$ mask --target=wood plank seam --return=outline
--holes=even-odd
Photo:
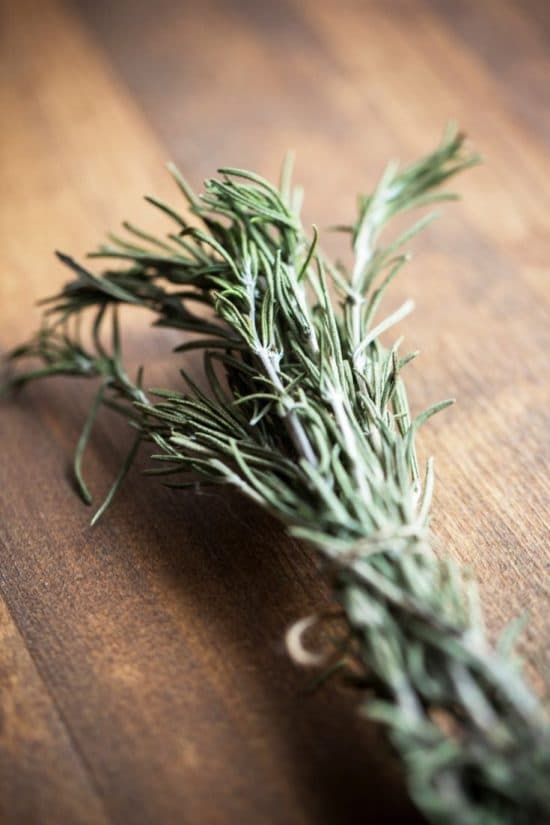
[[[9,595],[9,589],[5,587],[3,576],[0,575],[0,595],[5,605],[12,622],[30,659],[44,689],[55,711],[58,720],[66,734],[68,740],[88,779],[105,815],[105,819],[109,822],[114,822],[107,809],[104,795],[96,780],[93,770],[70,725],[54,693],[50,688],[47,678],[43,672],[40,662],[29,645],[21,628],[14,612]],[[0,547],[2,553],[6,553],[5,541],[0,537]]]

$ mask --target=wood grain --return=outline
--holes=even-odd
[[[0,345],[7,349],[36,325],[32,301],[58,288],[65,276],[50,254],[56,245],[78,256],[126,216],[153,225],[159,220],[141,200],[142,193],[174,197],[162,163],[172,156],[196,185],[222,163],[249,165],[272,177],[289,145],[298,151],[298,175],[307,188],[306,218],[322,225],[350,219],[356,191],[370,186],[390,155],[409,159],[431,147],[448,117],[457,118],[486,157],[486,164],[458,183],[464,199],[417,243],[418,257],[389,300],[388,308],[411,294],[419,307],[406,328],[408,345],[423,349],[421,364],[410,371],[410,384],[416,408],[452,394],[460,403],[425,432],[421,447],[437,456],[439,485],[433,525],[444,546],[478,570],[492,632],[526,606],[532,615],[525,648],[532,672],[539,672],[546,628],[548,414],[549,104],[550,22],[541,3],[411,0],[394,2],[258,2],[146,0],[39,2],[0,3],[3,204],[0,219],[4,271],[0,279]],[[288,623],[326,600],[311,557],[263,514],[234,495],[176,495],[133,474],[109,516],[94,529],[65,476],[93,388],[58,380],[32,387],[1,409],[0,522],[0,819],[7,823],[297,823],[414,822],[393,758],[377,731],[357,718],[354,697],[332,682],[314,695],[303,694],[308,679],[288,662],[280,640]],[[146,359],[150,384],[177,381],[170,335],[145,332],[146,318],[130,318],[125,344],[130,365]],[[128,433],[105,415],[87,455],[90,484],[98,496],[106,489],[127,445]]]

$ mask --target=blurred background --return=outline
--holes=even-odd
[[[305,188],[304,221],[321,227],[325,247],[344,256],[347,250],[324,229],[353,219],[357,194],[370,191],[390,158],[408,162],[434,148],[448,119],[457,121],[486,160],[455,183],[463,201],[445,207],[442,218],[414,243],[415,258],[387,300],[388,311],[412,295],[418,308],[403,326],[407,348],[423,350],[408,378],[416,409],[453,395],[460,403],[425,430],[420,451],[437,455],[438,476],[434,529],[444,547],[477,570],[492,633],[526,608],[531,617],[523,648],[532,678],[540,679],[545,632],[546,492],[548,461],[548,283],[550,192],[550,12],[547,0],[279,0],[203,0],[199,3],[170,0],[0,0],[1,73],[0,346],[5,352],[33,330],[40,316],[33,302],[59,288],[67,276],[51,254],[55,247],[81,257],[124,219],[156,229],[165,224],[142,199],[144,192],[175,202],[178,197],[163,164],[173,159],[196,187],[221,165],[243,166],[275,180],[287,149],[296,153],[296,178]],[[108,517],[90,532],[88,514],[64,477],[94,388],[57,380],[31,387],[0,411],[0,711],[0,816],[4,823],[299,823],[416,822],[391,753],[377,730],[357,719],[355,694],[333,681],[310,696],[308,677],[289,663],[281,640],[289,623],[319,607],[327,599],[313,558],[267,517],[233,495],[198,496],[168,492],[134,474]],[[125,346],[130,366],[146,361],[148,384],[178,381],[169,336],[148,332],[145,318],[128,319]],[[106,417],[99,425],[89,451],[89,478],[96,494],[104,494],[129,440],[123,426]]]

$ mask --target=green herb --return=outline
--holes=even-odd
[[[59,256],[75,276],[46,306],[43,328],[11,357],[38,356],[41,366],[11,379],[14,386],[50,374],[97,376],[102,381],[77,446],[74,471],[84,500],[91,501],[81,468],[86,446],[99,407],[106,405],[123,414],[137,431],[136,439],[111,492],[97,514],[102,513],[125,476],[141,440],[155,444],[156,474],[170,474],[179,486],[200,483],[231,484],[283,520],[290,533],[309,543],[322,558],[344,621],[330,669],[354,670],[362,712],[383,724],[401,758],[412,798],[430,821],[437,823],[535,823],[550,815],[550,741],[538,702],[523,679],[508,636],[494,648],[486,637],[474,582],[451,559],[438,557],[430,547],[429,511],[434,479],[431,460],[422,479],[415,454],[415,432],[432,415],[452,402],[441,402],[412,418],[401,373],[414,354],[399,355],[398,344],[385,349],[379,337],[412,310],[411,301],[381,321],[377,315],[383,292],[407,260],[406,245],[433,216],[423,217],[402,235],[383,242],[381,232],[395,215],[453,196],[436,191],[447,178],[478,161],[464,152],[462,136],[450,129],[435,152],[402,171],[390,164],[373,194],[359,199],[357,220],[343,229],[351,238],[355,261],[351,271],[330,261],[319,248],[316,229],[309,238],[299,220],[299,193],[291,187],[288,163],[279,189],[251,172],[223,168],[198,197],[172,167],[193,223],[163,203],[148,199],[174,221],[174,232],[161,240],[127,223],[125,238],[113,237],[91,257],[117,260],[123,269],[108,268],[98,277],[65,255]],[[119,304],[145,306],[156,315],[155,324],[190,333],[178,350],[202,349],[206,392],[183,371],[185,390],[142,390],[141,372],[134,382],[123,367],[117,317]],[[305,620],[289,633],[289,647],[299,661],[313,661],[300,639],[312,620]],[[89,319],[90,343],[81,343],[81,318]]]

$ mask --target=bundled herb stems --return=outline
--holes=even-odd
[[[513,649],[513,626],[492,646],[485,633],[475,583],[452,559],[436,555],[430,547],[429,514],[434,475],[431,460],[421,475],[415,453],[416,430],[432,415],[451,403],[446,400],[412,417],[401,372],[415,354],[399,354],[399,342],[387,350],[379,337],[412,310],[411,301],[381,321],[377,314],[385,290],[407,260],[407,243],[434,215],[421,218],[399,237],[382,241],[382,232],[394,216],[451,197],[437,188],[451,176],[476,162],[463,148],[463,137],[450,129],[435,152],[403,170],[390,164],[373,194],[359,199],[357,220],[347,227],[355,255],[351,271],[332,263],[319,249],[316,229],[308,237],[299,220],[299,193],[292,188],[287,164],[279,189],[247,170],[221,169],[199,197],[172,167],[193,222],[163,203],[148,199],[171,218],[174,231],[162,240],[128,223],[123,238],[114,236],[91,257],[110,261],[100,278],[64,254],[59,256],[74,278],[46,305],[43,327],[30,342],[12,352],[12,358],[38,357],[40,365],[14,376],[12,385],[55,374],[97,377],[100,384],[76,449],[73,469],[84,500],[92,501],[83,476],[83,455],[98,411],[107,405],[126,417],[135,430],[135,440],[110,493],[93,520],[101,515],[123,479],[141,442],[153,444],[154,474],[167,474],[175,485],[230,484],[279,517],[291,534],[307,542],[318,553],[342,612],[345,629],[338,656],[354,666],[361,712],[383,724],[402,761],[412,799],[431,823],[540,823],[550,816],[550,738],[537,700],[523,679]],[[117,310],[122,303],[150,309],[157,324],[187,333],[177,351],[202,350],[206,392],[182,369],[184,388],[143,391],[141,370],[134,380],[126,372],[122,358]],[[292,632],[291,645],[305,659],[299,632],[310,624],[304,621]],[[90,333],[80,338],[84,320]]]

